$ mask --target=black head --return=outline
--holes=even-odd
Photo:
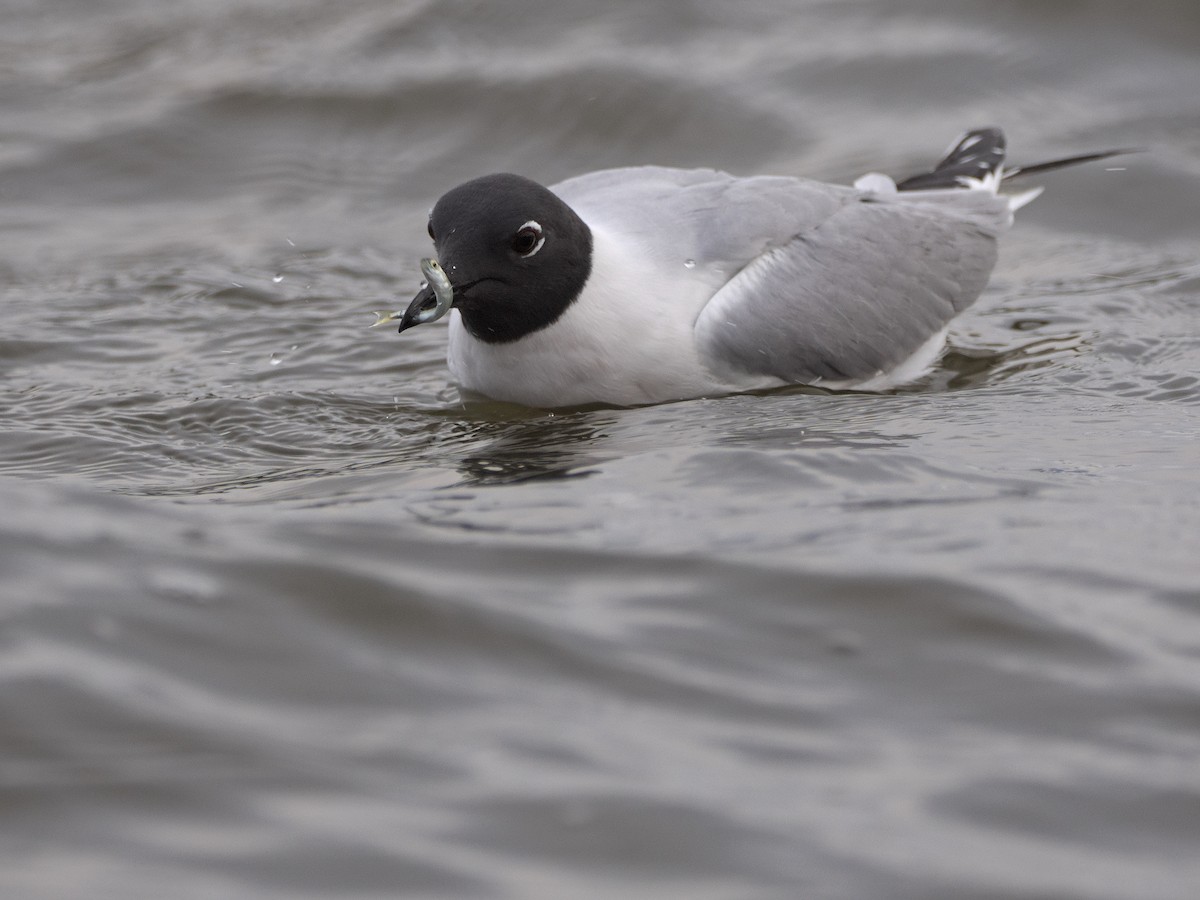
[[[477,339],[491,343],[513,342],[556,321],[580,294],[591,270],[592,240],[590,229],[571,208],[546,188],[526,178],[510,174],[494,174],[468,181],[440,197],[429,218],[429,233],[436,246],[438,260],[454,287],[453,307],[460,310],[464,327]],[[408,308],[413,315],[431,300],[430,288],[424,289]]]

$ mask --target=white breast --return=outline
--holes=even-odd
[[[679,260],[677,272],[657,261],[647,260],[593,224],[593,268],[582,295],[550,326],[511,343],[490,344],[476,340],[465,329],[457,310],[452,313],[449,330],[448,365],[461,387],[501,400],[541,407],[568,406],[599,402],[621,405],[635,405],[778,385],[778,379],[751,378],[744,383],[732,383],[715,375],[700,360],[692,329],[703,306],[728,275]]]

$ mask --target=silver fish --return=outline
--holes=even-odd
[[[428,323],[443,317],[451,308],[453,301],[453,287],[448,277],[436,259],[424,258],[420,260],[420,268],[427,281],[426,289],[418,295],[419,303],[415,301],[406,310],[390,312],[386,311],[375,311],[376,321],[369,327],[375,327],[400,320],[402,329],[415,325]],[[423,296],[428,292],[429,296]]]
[[[373,315],[377,318],[369,327],[374,328],[402,318],[405,311],[373,311]]]

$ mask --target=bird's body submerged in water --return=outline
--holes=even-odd
[[[1012,223],[1013,212],[1038,194],[1001,195],[1005,141],[998,128],[969,132],[932,171],[900,182],[872,173],[849,187],[790,177],[736,177],[717,171],[645,167],[604,170],[546,187],[516,175],[489,175],[446,192],[430,212],[429,231],[453,293],[448,354],[450,370],[464,390],[539,408],[590,404],[637,405],[795,384],[876,390],[915,379],[938,358],[949,322],[978,298],[996,262],[997,240]],[[423,288],[401,317],[400,330],[437,318],[447,298],[444,284]],[[1027,167],[1028,172],[1109,156],[1112,151]]]

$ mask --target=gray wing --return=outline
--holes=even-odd
[[[981,294],[997,258],[996,239],[1012,220],[1007,200],[982,190],[950,190],[905,194],[859,192],[818,224],[794,231],[790,240],[756,257],[711,298],[696,321],[695,332],[700,351],[716,370],[777,377],[789,383],[865,379],[889,370],[911,356]]]
[[[715,170],[639,167],[597,171],[561,182],[551,188],[589,224],[608,228],[658,264],[673,269],[692,261],[691,277],[709,281],[710,293],[716,293],[738,272],[768,250],[786,245],[796,234],[814,228],[860,195],[855,189],[795,178],[768,176],[740,178]]]

